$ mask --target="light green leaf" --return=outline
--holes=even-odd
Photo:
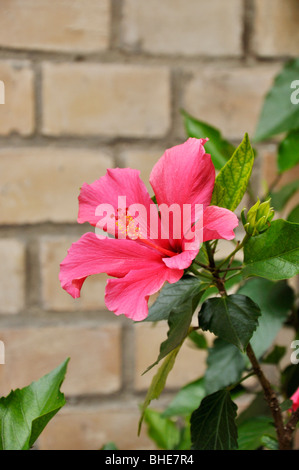
[[[258,318],[261,314],[260,309],[251,299],[243,295],[235,294],[225,297],[209,299],[205,301],[198,315],[199,327],[205,330],[209,330],[217,336],[226,341],[233,344],[242,351],[244,351],[258,324]]]
[[[250,239],[244,246],[244,260],[245,266],[242,272],[244,277],[253,276],[258,276],[273,280],[280,280],[290,278],[299,273],[299,224],[290,223],[282,219],[278,219],[271,223],[270,228],[265,232],[257,236]]]
[[[173,421],[169,419],[162,416],[160,412],[150,409],[146,409],[144,419],[147,426],[147,431],[150,438],[156,443],[157,447],[166,450],[171,450],[175,449],[178,444],[180,440],[180,432]]]
[[[60,391],[60,387],[64,379],[69,358],[57,368],[37,381],[22,389],[18,389],[11,391],[9,395],[0,399],[0,425],[1,429],[0,440],[0,450],[28,450],[34,443],[52,417],[64,406],[65,402],[64,396]]]
[[[207,361],[207,369],[205,375],[205,385],[206,393],[210,394],[215,392],[239,381],[246,366],[246,360],[244,356],[236,346],[221,339],[217,338],[214,343],[213,347],[209,349],[209,353]]]
[[[189,137],[202,138],[208,138],[209,140],[205,145],[206,153],[210,153],[214,165],[217,170],[221,169],[229,159],[233,153],[235,149],[235,147],[223,138],[219,130],[204,122],[196,119],[184,111],[182,111],[186,132]]]
[[[251,174],[254,161],[254,153],[249,140],[248,134],[246,133],[243,140],[230,159],[220,171],[216,178],[216,183],[214,193],[212,197],[213,204],[226,208],[233,211],[237,208],[245,193],[248,185]]]
[[[278,157],[277,163],[279,172],[281,173],[288,170],[292,168],[299,163],[299,128],[290,132],[282,141],[279,146],[278,153]]]
[[[167,417],[182,416],[187,416],[191,414],[199,405],[202,400],[206,395],[204,380],[205,379],[201,378],[188,384],[182,388],[180,390],[171,402],[161,416]]]
[[[250,298],[260,307],[262,314],[259,318],[259,324],[251,339],[251,345],[257,357],[260,358],[268,349],[272,344],[282,326],[286,319],[294,301],[294,291],[289,287],[285,281],[275,282],[260,278],[255,278],[248,281],[238,290],[238,294],[246,295]]]
[[[141,416],[139,421],[138,436],[140,433],[142,424],[144,417],[145,412],[147,408],[153,399],[158,399],[160,395],[164,389],[166,382],[168,376],[174,365],[176,357],[181,347],[178,347],[172,351],[165,358],[152,380],[151,384],[147,392],[146,397],[143,404],[141,408]]]
[[[231,399],[230,394],[227,390],[221,390],[203,399],[198,409],[193,412],[191,418],[191,431],[192,449],[197,450],[232,450],[237,449],[237,428],[235,422],[237,407]]]
[[[264,140],[272,136],[295,129],[299,127],[299,107],[291,102],[291,95],[296,91],[290,87],[293,81],[298,80],[299,72],[299,59],[295,59],[287,63],[281,72],[277,75],[273,84],[265,99],[263,107],[260,116],[255,136],[255,140],[258,141]]]

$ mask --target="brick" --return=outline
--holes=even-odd
[[[35,101],[34,90],[34,75],[29,62],[25,61],[9,60],[0,62],[0,79],[4,85],[5,104],[0,104],[0,135],[8,135],[14,132],[24,136],[32,134],[34,130],[35,124],[34,99]]]
[[[288,56],[293,56],[297,57],[299,53],[299,31],[298,27],[299,17],[299,5],[297,0],[255,0],[255,13],[254,36],[254,47],[257,55],[263,57]]]
[[[187,111],[198,119],[207,122],[220,129],[223,134],[226,138],[237,139],[242,139],[246,131],[250,137],[253,137],[265,95],[272,84],[273,79],[279,69],[276,65],[262,66],[259,67],[225,68],[218,66],[207,66],[195,72],[193,77],[186,86],[183,99],[183,106]]]
[[[106,324],[102,326],[68,326],[25,328],[1,328],[1,339],[5,345],[5,364],[0,369],[1,384],[0,389],[1,396],[8,394],[10,390],[19,387],[23,387],[36,380],[56,367],[69,356],[71,358],[65,381],[62,388],[66,395],[73,396],[87,394],[108,394],[118,391],[121,385],[120,373],[121,369],[121,332],[120,325],[112,324]]]
[[[40,0],[36,2],[29,0],[2,0],[1,5],[0,32],[0,43],[1,47],[17,49],[30,49],[46,51],[85,52],[93,52],[105,50],[109,46],[110,0],[87,0],[83,2],[79,0]]]
[[[123,13],[122,34],[125,47],[132,50],[140,50],[154,54],[179,54],[187,56],[200,54],[210,56],[241,56],[242,46],[241,42],[242,32],[242,3],[238,0],[228,0],[224,2],[220,0],[191,0],[187,2],[183,0],[150,0],[143,2],[136,0],[125,0]]]
[[[98,406],[88,407],[65,408],[60,411],[47,426],[39,438],[39,450],[99,450],[102,446],[108,442],[114,442],[120,450],[140,450],[155,449],[154,445],[147,435],[145,426],[144,425],[139,437],[137,436],[138,422],[140,417],[140,413],[137,405],[126,403],[125,406],[113,405],[104,409]]]
[[[156,372],[156,366],[144,375],[141,375],[158,357],[160,345],[167,337],[168,326],[164,324],[160,323],[155,325],[149,324],[140,324],[136,325],[135,358],[135,384],[136,390],[146,390],[150,384],[152,379]],[[200,350],[193,347],[191,341],[187,340],[178,355],[173,369],[170,373],[167,379],[166,388],[171,389],[177,389],[198,378],[205,374],[207,353],[205,350]],[[205,333],[207,339],[211,344],[213,335]]]
[[[1,287],[0,294],[0,313],[9,314],[16,314],[24,307],[25,297],[25,247],[23,243],[14,239],[5,238],[0,240],[0,257],[1,261],[0,268],[0,283]]]
[[[76,222],[78,210],[78,204],[77,197],[79,193],[79,189],[84,182],[90,183],[105,174],[107,168],[113,166],[113,159],[99,149],[99,151],[83,149],[55,148],[49,147],[45,148],[0,148],[1,176],[0,188],[1,204],[0,224],[31,224],[49,221],[56,222]]]
[[[144,149],[131,149],[127,148],[120,153],[122,160],[123,166],[132,168],[140,170],[140,176],[146,185],[149,192],[153,196],[153,191],[149,182],[150,174],[154,166],[162,155],[166,149],[156,150]]]
[[[43,133],[47,135],[95,135],[133,137],[160,137],[166,133],[170,124],[170,88],[169,71],[166,67],[133,65],[103,64],[72,64],[66,63],[56,64],[44,63],[43,68],[43,80],[42,93],[44,106],[43,111]]]
[[[61,287],[58,276],[59,274],[59,266],[67,254],[67,250],[70,248],[71,244],[78,240],[78,237],[63,236],[55,236],[53,237],[43,237],[41,241],[41,268],[42,290],[43,307],[48,310],[59,311],[68,311],[97,310],[106,309],[104,298],[105,288],[107,280],[107,276],[103,274],[94,275],[87,278],[83,285],[80,298],[74,299],[65,291]]]

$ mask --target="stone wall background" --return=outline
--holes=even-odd
[[[147,181],[152,166],[167,148],[186,140],[180,113],[181,108],[221,129],[225,136],[238,144],[246,130],[252,137],[264,96],[285,60],[299,55],[299,0],[103,0],[0,0],[0,78],[5,84],[5,105],[0,106],[0,303],[1,340],[5,342],[6,364],[0,366],[0,394],[7,394],[11,388],[22,387],[49,371],[70,355],[71,359],[63,390],[68,398],[68,404],[47,427],[37,444],[40,449],[99,449],[106,441],[114,441],[121,449],[143,449],[153,447],[145,432],[137,439],[138,408],[154,371],[142,376],[142,372],[156,358],[160,343],[166,336],[166,325],[136,325],[107,311],[104,304],[105,275],[94,276],[86,281],[80,300],[74,300],[61,289],[58,279],[59,264],[65,256],[67,248],[90,228],[87,223],[81,226],[76,223],[78,191],[83,182],[91,182],[105,174],[107,167],[130,166],[141,170],[141,176]],[[167,388],[158,404],[167,403],[177,388],[202,375],[205,365],[205,352],[195,351],[186,343],[168,380]],[[259,156],[255,171],[255,185],[260,188],[264,180],[271,182],[275,174],[275,140],[259,145]],[[294,170],[284,177],[284,184],[299,176]]]

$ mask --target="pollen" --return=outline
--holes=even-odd
[[[115,222],[119,232],[120,233],[133,240],[135,240],[143,238],[140,228],[135,221],[133,216],[127,214],[127,207],[125,213],[122,209],[118,209],[118,214],[115,218],[117,222]]]

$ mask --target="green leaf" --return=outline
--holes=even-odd
[[[161,416],[167,417],[182,416],[188,416],[198,407],[202,400],[206,395],[205,389],[204,378],[201,378],[188,384],[182,388],[180,390],[171,402]]]
[[[299,72],[299,59],[295,59],[287,63],[281,72],[276,77],[273,85],[267,94],[260,116],[255,135],[255,141],[260,141],[281,133],[290,131],[299,127],[299,106],[294,105],[291,101],[291,95],[294,91],[291,87],[291,85],[294,80],[298,80]]]
[[[279,190],[280,191],[275,192],[271,192],[269,195],[271,198],[271,204],[276,211],[281,211],[294,194],[299,190],[299,180],[296,180],[290,183],[289,183]]]
[[[0,450],[28,450],[32,446],[52,417],[64,406],[65,402],[64,396],[60,391],[60,387],[64,379],[69,358],[57,368],[37,381],[22,389],[18,389],[11,391],[9,395],[0,399],[0,425],[1,429],[0,440]]]
[[[238,415],[237,422],[238,427],[243,423],[252,418],[262,416],[266,416],[271,420],[272,416],[270,408],[265,400],[263,392],[257,392],[254,398],[250,403],[245,410]]]
[[[107,442],[106,445],[105,443],[101,449],[102,450],[118,450],[118,449],[114,442]]]
[[[260,308],[262,313],[259,319],[259,324],[251,339],[251,345],[257,357],[260,358],[268,349],[272,344],[286,319],[294,301],[294,293],[292,288],[285,281],[275,282],[260,278],[257,278],[248,280],[236,293],[245,295],[252,299]]]
[[[216,178],[216,184],[213,197],[212,198],[213,204],[217,203],[216,205],[226,208],[233,211],[237,208],[245,193],[248,185],[251,174],[254,161],[254,153],[249,141],[248,134],[246,133],[243,140],[230,159],[220,171]]]
[[[265,232],[257,236],[250,239],[244,246],[244,260],[245,266],[242,272],[244,277],[253,276],[258,276],[273,280],[280,280],[290,278],[299,273],[299,224],[290,223],[282,219],[278,219],[271,223],[270,228]]]
[[[279,450],[279,445],[277,439],[273,437],[267,435],[263,435],[261,439],[261,442],[264,447],[270,450]]]
[[[243,422],[238,428],[238,444],[239,450],[255,450],[259,448],[264,444],[262,440],[264,435],[268,435],[274,439],[276,435],[275,430],[273,424],[268,417],[264,416],[260,416],[258,417],[254,417]]]
[[[283,412],[288,410],[292,408],[293,402],[292,400],[288,399],[284,400],[280,405],[281,411]]]
[[[229,391],[221,390],[203,399],[198,409],[193,412],[191,418],[191,432],[192,448],[195,450],[232,450],[237,449],[237,428],[235,422],[237,407],[231,399]]]
[[[287,397],[291,397],[296,391],[299,387],[299,369],[298,365],[292,364],[288,365],[283,371],[281,375],[281,381],[283,390]]]
[[[189,137],[202,138],[208,138],[209,140],[205,145],[206,152],[210,154],[214,165],[217,170],[221,169],[229,159],[233,153],[235,149],[235,147],[223,138],[219,130],[204,122],[196,119],[183,110],[182,113],[186,132]]]
[[[168,319],[169,316],[172,311],[183,304],[188,300],[196,296],[201,292],[203,293],[207,286],[207,284],[202,282],[197,278],[193,276],[185,276],[177,282],[173,284],[166,284],[161,291],[157,299],[151,307],[150,306],[148,317],[143,321],[159,321]]]
[[[138,436],[140,433],[142,424],[144,417],[145,412],[150,403],[154,399],[158,399],[164,388],[166,383],[167,378],[174,365],[176,357],[179,351],[180,347],[178,347],[170,353],[166,357],[159,368],[157,372],[153,378],[150,386],[147,392],[146,397],[143,404],[141,408],[141,416],[139,421]]]
[[[236,346],[221,339],[217,338],[214,342],[214,346],[209,349],[209,353],[207,361],[207,369],[205,375],[205,385],[206,393],[209,394],[213,393],[227,386],[238,382],[241,378],[246,365],[246,360],[244,356]]]
[[[275,345],[272,351],[264,358],[262,362],[266,364],[272,364],[277,365],[281,361],[284,356],[286,352],[286,348],[282,346]]]
[[[243,295],[234,294],[226,297],[208,299],[203,305],[198,315],[199,327],[210,331],[224,340],[235,345],[242,351],[244,351],[250,339],[258,324],[258,318],[261,314],[260,309],[251,299]]]
[[[181,305],[171,312],[168,320],[169,328],[167,335],[167,339],[161,343],[159,356],[156,361],[147,368],[144,373],[146,373],[173,350],[179,346],[180,347],[187,336],[189,332],[189,329],[194,311],[198,302],[193,303],[193,299],[192,298],[185,301],[185,303]]]
[[[292,168],[299,163],[299,128],[290,132],[282,141],[279,146],[278,153],[278,158],[277,163],[279,172],[281,173],[288,170]]]
[[[147,431],[150,438],[156,443],[157,447],[166,450],[171,450],[175,449],[178,444],[180,440],[180,432],[173,421],[169,419],[162,416],[160,412],[151,409],[147,409],[145,413],[144,419],[148,427]]]
[[[299,224],[299,205],[297,205],[290,213],[287,218],[287,221],[294,223],[295,223]]]
[[[204,335],[197,332],[197,331],[194,330],[189,333],[188,338],[193,342],[191,343],[197,347],[195,348],[202,349],[207,349],[208,347],[207,341]]]

